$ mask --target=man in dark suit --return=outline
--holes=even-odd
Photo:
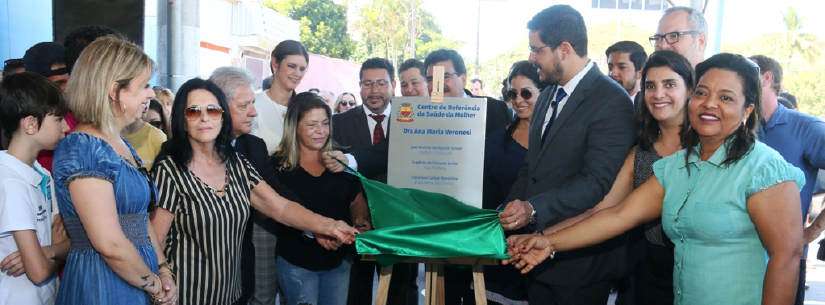
[[[233,126],[233,133],[234,139],[232,144],[236,152],[245,157],[262,177],[266,183],[282,196],[291,201],[300,202],[299,198],[291,191],[280,183],[268,152],[265,142],[260,138],[250,134],[252,121],[258,114],[254,106],[255,98],[252,86],[254,79],[248,71],[237,67],[220,67],[213,72],[209,80],[217,84],[226,95]],[[253,209],[253,213],[244,236],[242,258],[245,262],[256,262],[242,264],[241,272],[243,291],[242,296],[237,304],[276,304],[276,297],[279,290],[275,265],[276,222]],[[253,238],[253,232],[255,228],[259,230],[257,238]]]
[[[425,60],[424,64],[427,68],[428,90],[432,92],[432,67],[436,65],[445,66],[444,97],[475,97],[466,88],[467,76],[463,59],[455,50],[440,49],[429,54]],[[369,147],[353,151],[346,155],[340,152],[330,152],[333,156],[343,161],[367,177],[375,176],[387,173],[389,141],[383,141]],[[508,112],[508,108],[503,101],[487,97],[480,97],[487,99],[486,135],[512,122],[513,118]],[[335,172],[343,171],[343,167],[331,158],[324,156],[325,164],[328,170]]]
[[[554,5],[540,12],[528,23],[529,34],[530,60],[537,66],[542,82],[553,85],[543,92],[536,104],[530,131],[527,164],[519,173],[500,218],[504,230],[512,230],[531,225],[543,230],[565,219],[579,215],[597,205],[609,191],[634,140],[634,111],[627,92],[614,81],[603,74],[587,56],[587,31],[582,16],[572,7],[565,5]],[[620,236],[600,244],[586,248],[562,253],[538,266],[528,275],[528,299],[531,304],[606,304],[609,293],[609,281],[618,277],[626,268],[626,252],[621,250],[625,237]]]
[[[386,139],[389,128],[389,119],[391,112],[391,103],[396,85],[394,68],[388,60],[376,57],[369,59],[362,64],[359,74],[362,104],[345,112],[334,115],[332,119],[333,142],[344,150],[351,151],[369,147]],[[374,274],[378,267],[377,263],[362,261],[356,254],[351,270],[349,293],[347,304],[352,305],[364,305],[373,304],[372,295]],[[394,269],[389,289],[388,304],[417,304],[417,298],[408,303],[410,292],[410,264],[398,264]],[[365,176],[386,183],[386,175],[381,174]]]

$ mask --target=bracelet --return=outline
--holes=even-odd
[[[151,301],[152,304],[160,304],[161,302],[161,298],[160,298],[154,294],[151,293],[147,291],[148,295],[149,294]],[[161,280],[157,274],[154,274],[158,282],[158,284],[160,291],[163,291]]]
[[[158,274],[162,273],[166,273],[170,275],[175,283],[177,283],[177,281],[175,273],[171,271],[172,270],[168,267],[164,267],[169,271],[163,272],[162,272],[160,268]]]

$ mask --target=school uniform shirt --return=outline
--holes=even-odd
[[[18,247],[11,232],[17,231],[34,230],[41,247],[51,244],[52,205],[53,183],[50,178],[50,173],[35,161],[34,169],[5,151],[1,151],[0,156],[0,260],[17,251]],[[57,280],[56,273],[42,284],[38,286],[31,282],[25,274],[16,277],[0,273],[0,304],[54,304],[57,288]]]

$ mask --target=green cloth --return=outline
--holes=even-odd
[[[443,258],[458,257],[471,257],[501,259],[510,258],[506,253],[506,239],[498,218],[499,211],[479,209],[465,204],[447,195],[412,189],[400,189],[365,178],[357,172],[348,167],[349,171],[360,178],[369,204],[374,230],[357,235],[356,240],[357,253],[365,255],[375,255],[379,265],[386,266],[399,262],[411,257]]]

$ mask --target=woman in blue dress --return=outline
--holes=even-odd
[[[149,210],[155,199],[156,190],[132,147],[118,135],[122,128],[140,118],[154,94],[148,83],[154,67],[152,60],[136,45],[113,37],[103,37],[90,44],[80,55],[68,85],[70,108],[80,124],[57,145],[53,164],[58,204],[72,244],[55,304],[173,304],[178,296],[174,279],[157,244],[156,236],[148,222]]]
[[[594,244],[660,216],[667,237],[674,243],[673,286],[675,304],[791,304],[795,298],[800,259],[802,255],[802,224],[799,191],[806,183],[802,171],[787,162],[779,153],[756,140],[756,133],[761,117],[761,84],[758,66],[740,55],[717,54],[696,66],[697,85],[689,102],[681,138],[684,149],[653,164],[654,175],[616,206],[602,210],[585,220],[556,233],[545,231],[527,238],[510,237],[512,258],[506,261],[527,272],[558,251],[575,249]]]

